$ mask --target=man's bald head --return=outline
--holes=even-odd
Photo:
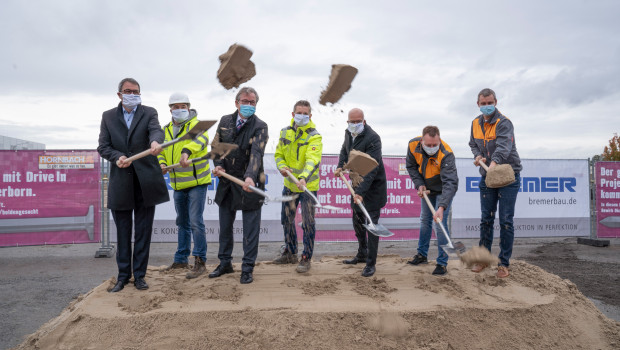
[[[348,123],[359,123],[363,121],[364,121],[364,113],[361,109],[357,108],[354,108],[349,111],[348,116]]]

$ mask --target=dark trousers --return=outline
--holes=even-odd
[[[261,209],[255,210],[242,210],[243,226],[243,249],[244,253],[242,261],[242,272],[253,272],[254,267],[258,252],[259,237],[261,217]],[[237,211],[230,209],[225,205],[219,206],[219,217],[220,225],[218,257],[221,265],[226,265],[232,263],[232,254],[234,245],[233,226]]]
[[[366,216],[356,205],[352,217],[353,225],[356,237],[358,240],[358,250],[357,257],[366,257],[366,264],[369,266],[375,266],[378,251],[379,237],[367,231],[363,224],[367,223]],[[368,212],[374,224],[377,224],[380,216],[380,209]]]
[[[116,225],[117,233],[117,249],[116,258],[119,272],[117,280],[120,281],[128,282],[132,275],[132,215],[134,218],[133,223],[135,234],[133,253],[133,274],[134,278],[145,278],[149,256],[152,229],[155,212],[155,206],[143,207],[143,198],[138,184],[138,190],[134,192],[135,206],[135,210],[111,210]]]
[[[281,221],[283,228],[286,246],[289,252],[296,255],[298,252],[297,245],[298,241],[297,234],[297,230],[295,224],[295,217],[299,203],[301,203],[302,219],[303,241],[304,247],[302,255],[309,259],[312,258],[315,239],[315,212],[314,201],[306,192],[294,193],[288,188],[284,187],[281,195],[286,196],[297,194],[298,196],[294,201],[282,202]],[[313,191],[313,195],[317,196],[317,191]]]

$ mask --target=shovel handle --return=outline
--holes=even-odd
[[[194,158],[187,160],[192,164],[199,161],[209,159],[212,155],[211,151],[210,153],[209,151],[206,155],[198,158]],[[180,167],[181,165],[180,163],[176,163],[165,167],[164,169],[168,170]]]
[[[364,206],[361,201],[355,201],[355,203],[359,206],[366,217],[368,221],[370,226],[374,228],[375,227],[369,214]],[[354,199],[355,197],[355,191],[347,180],[341,172],[340,177],[344,182],[350,191]]]
[[[439,218],[436,218],[435,221],[440,227],[442,232],[447,240],[450,248],[454,248],[454,247],[450,238],[442,222]],[[426,193],[428,191],[423,191],[423,196],[434,217],[436,213],[436,212]]]
[[[479,161],[479,162],[480,165],[487,173],[489,170],[488,166],[484,163],[485,162]]]
[[[143,158],[149,155],[150,155],[150,148],[146,150],[141,152],[130,157],[125,160],[127,161],[132,161]],[[159,145],[163,148],[165,148],[180,141],[180,139],[176,139]]]
[[[245,182],[235,177],[224,172],[220,172],[217,176],[222,176],[237,184],[241,186],[245,186]],[[268,199],[270,199],[270,198],[265,192],[258,188],[254,186],[249,186],[250,189],[254,192]]]
[[[321,205],[317,198],[316,197],[310,190],[308,190],[306,186],[303,186],[303,190],[314,200],[316,204]],[[285,170],[287,177],[297,185],[299,184],[299,180],[290,172],[287,170]]]

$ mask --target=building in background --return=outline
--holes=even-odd
[[[5,136],[0,135],[0,150],[46,150],[45,144],[16,138]]]

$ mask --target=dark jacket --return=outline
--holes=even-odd
[[[114,210],[130,210],[135,209],[134,196],[134,191],[140,191],[144,201],[143,205],[148,207],[169,201],[168,191],[159,165],[156,157],[150,155],[146,157],[133,161],[129,167],[120,169],[116,165],[116,161],[123,155],[129,157],[150,148],[152,141],[163,142],[164,134],[159,123],[157,111],[151,107],[138,105],[129,129],[127,127],[124,119],[121,102],[117,107],[103,112],[97,149],[102,158],[110,161],[110,173],[107,208]],[[139,187],[134,189],[134,171],[139,181]]]
[[[238,111],[232,114],[223,116],[220,121],[213,143],[221,142],[238,144],[239,148],[229,154],[225,159],[214,161],[214,165],[223,167],[226,173],[243,180],[247,177],[251,177],[260,189],[265,189],[265,178],[263,166],[264,151],[268,140],[268,125],[255,115],[250,116],[238,132],[236,126]],[[233,210],[255,210],[261,208],[265,198],[257,194],[243,191],[242,187],[220,176],[215,198],[215,202],[220,206],[224,205]]]
[[[409,141],[406,159],[406,168],[416,188],[424,186],[431,191],[431,195],[443,194],[440,202],[436,205],[441,206],[445,209],[449,205],[456,193],[458,188],[458,180],[457,169],[455,163],[455,157],[449,145],[442,140],[438,152],[432,156],[429,156],[422,147],[422,135]]]
[[[363,203],[368,211],[378,210],[384,207],[387,202],[387,186],[385,169],[382,160],[382,149],[380,136],[366,123],[363,131],[353,140],[351,133],[347,129],[345,132],[345,139],[341,149],[339,157],[338,168],[342,168],[348,159],[351,148],[368,154],[378,162],[378,166],[362,178],[365,180],[359,184],[355,189],[355,193],[363,197]],[[355,209],[353,201],[351,207]]]
[[[494,161],[498,164],[510,164],[515,172],[520,172],[522,167],[519,155],[517,151],[513,125],[511,121],[496,109],[488,122],[486,123],[482,114],[473,120],[471,128],[469,145],[475,158],[479,155],[487,159],[487,165]],[[485,176],[486,172],[481,166],[479,170],[481,175]]]

